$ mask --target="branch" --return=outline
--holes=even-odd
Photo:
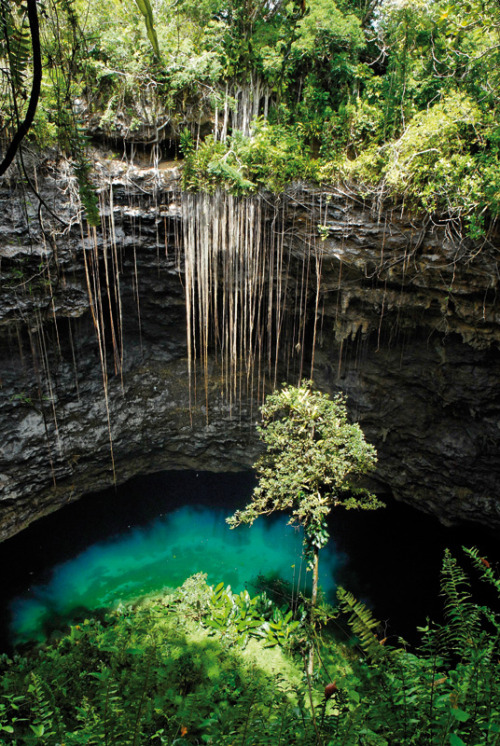
[[[4,174],[12,162],[16,154],[23,139],[28,132],[33,122],[39,100],[40,94],[42,75],[42,69],[39,27],[36,0],[27,0],[28,14],[32,44],[33,58],[33,76],[31,93],[28,107],[24,121],[19,126],[8,148],[4,158],[0,165],[0,177]]]

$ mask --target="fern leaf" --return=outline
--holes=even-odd
[[[447,622],[446,633],[448,646],[451,652],[459,655],[463,659],[469,659],[472,650],[476,647],[480,630],[481,608],[471,601],[471,592],[469,579],[450,552],[446,550],[443,562],[441,585],[441,595],[445,597],[444,611]]]
[[[495,588],[500,598],[500,578],[498,578],[487,559],[481,556],[477,548],[469,548],[463,547],[463,551],[471,558],[474,566],[481,576],[481,578],[487,582]]]
[[[366,655],[373,660],[377,660],[382,656],[386,655],[387,649],[382,645],[373,631],[380,625],[379,621],[374,618],[370,610],[361,602],[356,599],[351,593],[339,587],[337,594],[342,611],[347,615],[349,624],[354,633],[359,639],[362,647]]]
[[[40,677],[32,671],[30,678],[31,680],[27,691],[31,694],[33,699],[31,707],[31,711],[34,719],[34,723],[30,723],[30,727],[36,735],[43,735],[47,738],[56,734],[54,727],[56,719],[56,715],[53,710],[44,690],[44,686]]]

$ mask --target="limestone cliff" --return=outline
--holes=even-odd
[[[500,324],[496,296],[498,281],[498,235],[474,246],[454,234],[452,224],[426,221],[391,204],[374,207],[346,188],[320,189],[298,184],[279,197],[259,196],[258,225],[248,226],[252,200],[225,202],[223,222],[215,228],[213,214],[221,197],[200,198],[196,214],[187,209],[175,163],[157,170],[131,167],[116,159],[100,160],[96,164],[103,224],[95,231],[82,221],[74,181],[56,160],[30,166],[44,205],[13,176],[1,184],[0,267],[0,536],[5,538],[39,516],[79,496],[141,472],[172,468],[224,470],[249,467],[257,451],[254,425],[259,398],[274,382],[314,372],[315,381],[325,390],[347,392],[350,411],[379,450],[378,486],[451,522],[464,518],[491,524],[500,522],[498,445],[500,440]],[[192,241],[217,243],[230,222],[233,233],[246,234],[246,246],[262,244],[261,288],[283,308],[256,313],[267,349],[259,363],[260,382],[253,397],[239,384],[229,397],[223,357],[224,338],[207,340],[207,356],[203,360],[196,329],[187,345],[186,291],[192,281],[185,248]],[[191,318],[203,323],[203,304],[193,284]],[[266,258],[266,246],[273,246],[280,266]],[[236,341],[237,356],[244,357],[246,343]],[[190,237],[192,219],[203,226]],[[248,322],[235,314],[234,329]],[[191,361],[191,386],[188,379],[188,356]],[[273,344],[279,353],[270,359]]]

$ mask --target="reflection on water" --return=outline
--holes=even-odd
[[[309,578],[301,555],[302,541],[300,530],[287,525],[286,519],[259,519],[252,527],[242,526],[232,531],[225,523],[226,511],[205,507],[186,506],[158,518],[144,527],[129,529],[111,539],[94,543],[74,557],[54,566],[47,582],[33,585],[28,592],[18,596],[11,602],[11,635],[15,642],[44,639],[44,628],[54,625],[54,620],[66,620],[77,610],[109,607],[137,596],[158,591],[167,586],[176,587],[192,574],[199,572],[207,573],[209,584],[223,581],[237,591],[252,587],[259,575],[281,578],[303,591]],[[334,572],[340,560],[332,543],[322,552],[320,582],[326,595],[332,597],[335,589]]]

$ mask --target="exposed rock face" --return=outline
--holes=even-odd
[[[84,494],[141,472],[172,468],[225,470],[249,467],[258,449],[253,427],[258,405],[245,398],[229,403],[222,388],[220,361],[208,357],[208,418],[202,372],[197,372],[197,392],[188,386],[187,367],[184,244],[187,229],[177,169],[129,169],[120,162],[99,162],[102,218],[101,229],[81,231],[74,183],[56,163],[47,163],[37,174],[38,187],[52,212],[68,224],[65,228],[42,206],[40,226],[37,200],[6,180],[1,186],[0,267],[2,298],[0,306],[0,536],[4,538],[46,512]],[[347,392],[351,410],[379,451],[378,485],[450,522],[465,518],[492,524],[500,522],[498,445],[500,440],[500,322],[496,301],[498,241],[474,247],[455,238],[449,226],[423,222],[394,209],[375,214],[355,194],[297,186],[281,197],[265,215],[266,230],[279,236],[286,260],[286,293],[290,328],[299,319],[298,276],[305,276],[309,290],[302,365],[307,376],[311,359],[316,299],[318,303],[313,377],[322,388]],[[283,348],[277,380],[296,380],[297,371],[286,365],[290,353]],[[314,260],[303,259],[313,245]],[[321,264],[321,284],[316,271]]]

